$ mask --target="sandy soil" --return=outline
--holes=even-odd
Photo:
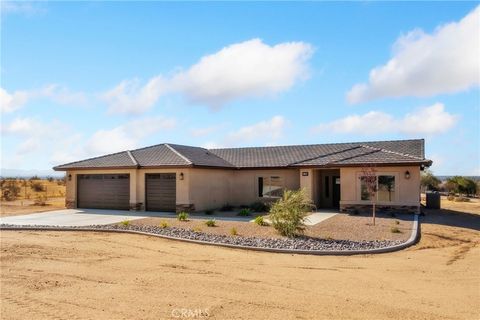
[[[305,235],[311,237],[322,238],[360,240],[407,240],[411,234],[412,220],[412,215],[405,214],[394,217],[384,214],[378,214],[376,220],[376,226],[371,225],[372,220],[370,215],[361,215],[355,216],[341,213],[314,226],[307,226],[305,230]],[[188,221],[179,221],[175,218],[146,218],[132,221],[131,224],[144,225],[159,225],[164,222],[171,226],[209,233],[216,234],[231,235],[232,228],[235,228],[238,236],[250,236],[282,238],[272,226],[260,226],[251,222],[226,221],[216,220],[216,227],[207,227],[205,223],[207,219],[191,219]],[[401,233],[391,233],[392,226],[398,228]],[[217,214],[209,217],[209,219],[215,219]]]
[[[27,200],[5,201],[0,201],[0,216],[11,216],[42,212],[54,210],[65,209],[65,197],[60,197],[58,198],[51,198],[47,201],[45,206],[41,206],[33,205],[33,200]]]
[[[422,238],[419,244],[406,250],[388,254],[344,257],[328,256],[310,256],[264,253],[197,245],[137,235],[105,234],[95,233],[25,232],[1,231],[1,319],[82,319],[91,318],[114,319],[153,319],[178,318],[184,308],[191,319],[202,319],[200,312],[212,319],[479,319],[480,283],[480,248],[479,243],[480,213],[464,213],[444,210],[427,212],[422,224]]]

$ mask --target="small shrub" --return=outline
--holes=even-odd
[[[251,210],[247,208],[243,208],[245,209],[241,209],[239,213],[236,215],[241,216],[250,216],[251,212]]]
[[[189,215],[187,212],[180,212],[179,214],[178,212],[177,219],[180,221],[188,221]]]
[[[260,226],[265,226],[268,224],[264,221],[264,217],[262,216],[258,216],[254,219],[254,223]]]
[[[314,207],[314,206],[304,189],[296,191],[292,190],[285,190],[283,196],[272,205],[269,216],[273,226],[280,234],[289,237],[293,237],[300,233],[303,233],[305,226],[305,219]]]
[[[233,226],[230,230],[230,234],[234,236],[236,236],[238,233],[236,228],[234,227]]]
[[[192,227],[192,231],[197,232],[202,232],[202,229],[198,226],[197,226],[193,228]]]
[[[269,208],[268,204],[265,203],[260,201],[256,201],[258,202],[255,202],[250,205],[250,209],[255,212],[268,212]]]
[[[397,219],[395,222],[396,225],[399,225],[400,223]]]
[[[164,229],[169,227],[169,224],[165,221],[163,221],[160,223],[160,227]]]
[[[233,210],[233,206],[228,204],[223,205],[220,209],[220,211],[224,212],[228,211],[232,211]]]
[[[30,185],[31,189],[35,191],[36,192],[40,192],[45,191],[44,187],[41,182],[35,181],[31,181],[31,183]]]
[[[34,205],[39,206],[46,206],[47,197],[44,195],[39,195],[35,198],[34,203]]]
[[[215,227],[216,225],[216,220],[214,219],[209,219],[211,220],[208,220],[204,223],[209,227]]]
[[[216,210],[211,209],[207,209],[206,211],[205,209],[205,214],[208,215],[213,215],[215,211]]]
[[[54,178],[50,176],[48,176],[47,179],[47,181],[52,182],[53,182]]]
[[[401,230],[397,227],[391,227],[391,233],[401,233]]]
[[[11,201],[16,200],[20,193],[21,189],[16,183],[16,182],[11,180],[7,181],[6,180],[2,180],[2,187],[1,185],[2,191],[2,197],[7,201]]]
[[[128,220],[123,220],[125,221],[121,221],[120,224],[121,225],[125,227],[128,227],[130,225],[130,221]]]

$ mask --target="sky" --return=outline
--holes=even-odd
[[[433,160],[432,171],[438,175],[480,175],[480,8],[476,2],[311,2],[299,3],[269,2],[229,3],[207,2],[1,2],[0,91],[1,123],[1,168],[4,173],[10,170],[49,170],[56,165],[95,156],[167,142],[212,148],[408,139],[425,138],[426,157]]]

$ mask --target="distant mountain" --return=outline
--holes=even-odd
[[[6,169],[2,168],[1,170],[0,168],[0,177],[17,177],[28,178],[36,175],[37,176],[42,178],[49,177],[62,177],[64,176],[64,172],[57,172],[50,169],[41,170],[33,169],[29,170],[15,169]]]

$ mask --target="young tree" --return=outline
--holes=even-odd
[[[361,182],[362,190],[362,201],[365,195],[371,201],[372,205],[372,220],[374,226],[375,222],[376,213],[375,208],[376,204],[377,182],[377,178],[376,169],[371,166],[367,166],[362,168],[362,174],[360,178]]]
[[[435,191],[439,189],[439,186],[441,182],[438,178],[433,175],[432,171],[431,171],[427,169],[422,173],[421,180],[421,186],[425,188],[425,190],[431,190]]]

